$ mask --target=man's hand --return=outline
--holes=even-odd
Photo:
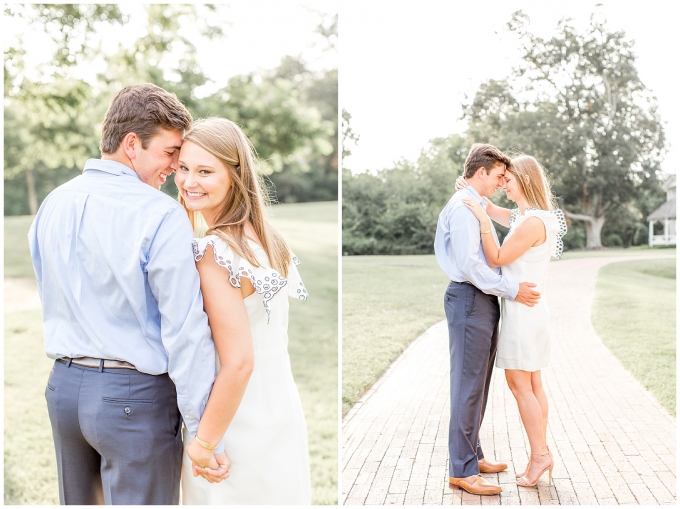
[[[536,287],[536,284],[527,282],[523,282],[519,284],[519,290],[514,300],[525,305],[532,307],[538,303],[540,297],[540,293],[532,289],[532,288]]]
[[[186,451],[193,464],[201,468],[206,468],[217,469],[219,465],[212,451],[202,447],[195,439],[186,447]]]
[[[196,464],[192,463],[192,472],[194,476],[200,475],[211,483],[218,483],[229,477],[230,473],[229,470],[231,466],[231,462],[225,453],[223,452],[214,456],[219,466],[217,469],[207,468],[203,468],[196,466]]]

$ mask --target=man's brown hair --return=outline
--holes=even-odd
[[[134,133],[140,138],[143,148],[146,149],[151,138],[159,133],[160,129],[175,131],[184,131],[189,128],[192,122],[192,116],[175,95],[151,83],[131,85],[124,88],[114,97],[105,116],[100,144],[100,151],[104,154],[110,154],[116,152],[124,137],[129,133]]]
[[[476,172],[480,167],[484,167],[488,175],[495,165],[499,163],[504,164],[507,169],[511,166],[511,159],[494,146],[488,144],[474,143],[465,161],[464,172],[464,177],[467,179],[473,177]]]

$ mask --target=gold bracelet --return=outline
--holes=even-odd
[[[215,450],[217,446],[217,445],[214,446],[206,442],[201,440],[196,434],[195,436],[195,440],[204,448],[210,450]]]
[[[486,234],[491,233],[491,230],[487,230],[489,231],[484,231],[480,233],[482,234]]]

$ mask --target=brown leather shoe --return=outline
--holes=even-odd
[[[450,485],[459,487],[472,494],[477,495],[494,495],[499,493],[503,490],[500,486],[492,484],[485,480],[480,474],[476,476],[474,476],[463,478],[459,478],[449,477]]]
[[[507,469],[507,464],[500,462],[492,462],[484,458],[478,461],[478,463],[480,472],[485,473],[497,473]]]

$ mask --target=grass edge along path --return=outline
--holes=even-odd
[[[611,352],[671,415],[676,414],[676,258],[663,258],[614,262],[603,266],[598,274],[591,318],[596,333]]]
[[[343,415],[385,371],[410,343],[430,326],[444,318],[443,300],[448,279],[437,264],[434,255],[409,255],[405,256],[361,256],[343,257],[342,364],[342,383]]]
[[[438,265],[434,255],[390,256],[377,256],[343,256],[342,371],[342,411],[343,417],[359,398],[375,383],[411,342],[436,322],[444,319],[443,298],[448,279]],[[626,249],[605,249],[593,251],[566,251],[562,259],[600,257],[675,256],[676,248],[653,249],[643,246]]]

